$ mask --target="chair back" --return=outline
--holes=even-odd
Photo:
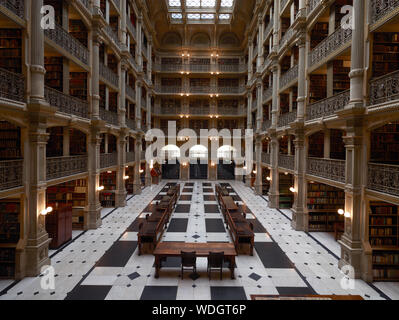
[[[196,262],[196,252],[187,252],[181,251],[181,255],[182,263],[183,266],[189,266],[187,267],[194,266]]]
[[[221,267],[223,266],[224,258],[224,252],[210,252],[209,255],[209,263],[210,267],[215,268]]]

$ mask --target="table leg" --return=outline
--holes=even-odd
[[[235,258],[234,256],[230,258],[230,263],[231,279],[233,279],[234,281],[235,277],[234,273],[235,265]]]
[[[161,257],[159,256],[155,256],[155,278],[159,278],[159,272],[161,265],[160,266],[161,262]]]

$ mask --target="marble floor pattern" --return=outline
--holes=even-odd
[[[159,279],[154,278],[154,257],[150,255],[138,256],[137,243],[138,219],[142,219],[149,210],[148,205],[156,202],[166,191],[165,185],[177,181],[163,181],[162,183],[143,190],[142,194],[129,198],[127,206],[107,213],[100,228],[82,233],[72,242],[61,250],[53,253],[51,264],[54,268],[55,278],[55,289],[41,289],[42,277],[26,278],[16,283],[7,290],[0,293],[0,300],[60,300],[64,299],[77,300],[114,300],[244,300],[255,294],[281,295],[324,294],[350,295],[360,295],[365,299],[399,299],[399,283],[376,283],[370,285],[361,280],[356,280],[354,289],[343,289],[340,284],[343,275],[338,268],[337,246],[328,235],[293,231],[290,225],[291,214],[289,210],[279,210],[268,208],[266,198],[258,196],[241,182],[235,181],[224,182],[237,203],[247,205],[247,218],[253,220],[255,236],[255,248],[253,256],[241,255],[237,257],[236,279],[230,280],[229,270],[225,269],[222,281],[215,272],[209,281],[206,272],[206,259],[198,259],[197,264],[198,278],[186,271],[182,280],[180,276],[180,259],[168,259],[161,270]],[[198,181],[181,182],[181,196],[161,241],[200,242],[232,242],[216,202],[214,190],[215,182],[198,180]]]

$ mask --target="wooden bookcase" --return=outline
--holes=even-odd
[[[88,46],[88,34],[87,29],[83,22],[80,20],[74,20],[70,19],[69,22],[69,33],[77,39],[80,43],[86,47]]]
[[[312,31],[311,32],[311,49],[312,49],[318,45],[318,44],[328,36],[328,29],[329,27],[327,22],[320,22],[316,23]]]
[[[351,65],[351,61],[343,60],[334,60],[333,63],[333,94],[335,95],[350,88],[350,81],[349,74]]]
[[[369,208],[369,239],[372,250],[372,264],[374,281],[399,281],[399,229],[398,206],[379,201],[370,201]]]
[[[270,181],[269,181],[265,178],[270,177],[270,170],[268,168],[264,167],[262,167],[262,195],[268,195],[270,187]]]
[[[100,186],[104,186],[104,190],[100,192],[100,198],[101,206],[105,208],[111,208],[115,207],[115,201],[116,179],[116,171],[109,172],[111,173],[105,172],[100,174]]]
[[[378,77],[389,73],[394,71],[399,70],[399,32],[388,32],[380,33],[376,32],[378,33],[374,33],[373,48],[373,77]]]
[[[307,203],[307,207],[309,215],[309,231],[318,231],[331,232],[335,230],[334,225],[337,224],[342,224],[344,221],[344,217],[338,214],[338,209],[344,209],[345,205],[345,193],[343,190],[323,184],[317,183],[308,183]]]
[[[6,160],[19,159],[22,157],[21,150],[21,132],[20,128],[8,122],[4,121],[0,121],[0,160]]]
[[[46,216],[46,230],[52,240],[49,246],[50,249],[56,249],[72,239],[72,206],[67,204],[60,204],[53,208],[53,212]]]
[[[327,75],[323,74],[313,74],[315,75],[310,75],[310,82],[309,91],[310,89],[309,96],[310,96],[309,101],[310,104],[314,103],[327,97]]]
[[[310,138],[309,139],[308,144],[308,157],[324,158],[324,132],[320,131],[308,137]]]
[[[57,57],[53,56],[53,57],[44,57],[46,73],[45,76],[45,85],[46,85],[61,92],[63,91],[63,57]]]
[[[290,174],[287,175],[283,173],[279,173],[279,208],[282,209],[287,209],[292,208],[293,203],[294,199],[293,193],[289,190],[294,184],[294,180],[292,175]]]
[[[335,129],[331,129],[330,132],[330,158],[333,159],[345,160],[346,158],[346,151],[345,144],[343,140],[343,136],[345,135],[345,132],[341,130]]]
[[[385,125],[371,132],[371,147],[370,160],[371,162],[391,164],[399,164],[399,122],[393,122],[393,123]]]
[[[70,90],[70,95],[78,98],[82,100],[87,101],[87,94],[88,90],[87,83],[87,73],[85,72],[70,72],[70,84],[69,82]]]
[[[0,28],[0,67],[14,73],[22,74],[22,33],[21,29]]]

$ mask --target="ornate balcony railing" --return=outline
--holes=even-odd
[[[0,161],[0,190],[5,190],[14,188],[19,187],[23,185],[23,160],[12,160],[8,161]]]
[[[113,0],[114,3],[117,9],[120,9],[120,0]]]
[[[307,13],[308,15],[323,1],[321,0],[309,0],[307,8]]]
[[[114,166],[118,165],[117,164],[117,154],[116,152],[114,153],[104,153],[100,154],[100,168],[102,169]]]
[[[266,164],[270,164],[271,163],[270,158],[270,153],[262,152],[261,156],[262,162]]]
[[[166,106],[156,105],[154,109],[154,113],[156,114],[169,115],[177,115],[181,114],[181,107],[179,106],[172,107]]]
[[[183,92],[183,88],[180,86],[156,86],[156,87],[155,91],[159,93],[166,94],[178,94]]]
[[[309,66],[312,66],[326,58],[337,50],[344,45],[350,42],[352,37],[352,28],[345,29],[340,26],[336,31],[329,36],[318,44],[309,54]]]
[[[236,107],[231,107],[225,106],[227,107],[218,107],[218,109],[217,113],[220,115],[239,115],[241,110],[241,114],[246,113],[246,111],[245,109],[243,110]]]
[[[90,9],[89,2],[89,0],[78,0],[88,9]]]
[[[294,35],[295,33],[295,28],[294,30],[291,26],[285,33],[284,35],[281,39],[279,43],[279,47],[280,49],[289,42]]]
[[[289,0],[280,0],[280,6],[281,10],[283,10],[287,4]]]
[[[186,70],[186,65],[180,64],[154,64],[153,67],[155,71],[160,72],[182,72]]]
[[[47,102],[51,105],[58,108],[59,111],[67,114],[72,115],[78,116],[84,118],[88,118],[88,109],[89,107],[87,102],[78,98],[68,95],[49,87],[45,86],[45,97]]]
[[[134,119],[130,119],[128,117],[125,121],[128,128],[130,128],[132,130],[136,130],[136,121]]]
[[[119,124],[118,114],[115,112],[110,111],[102,108],[100,107],[99,111],[100,115],[100,117],[102,120],[107,122],[116,126],[120,125]]]
[[[264,102],[268,100],[268,99],[272,97],[273,93],[273,87],[271,87],[267,88],[265,91],[264,89],[263,96],[263,100]]]
[[[293,170],[294,170],[295,166],[295,156],[291,155],[287,155],[279,154],[278,157],[278,161],[279,167],[286,169]]]
[[[209,64],[202,64],[204,65],[198,64],[189,64],[188,67],[189,67],[189,71],[194,72],[210,72],[211,70],[211,65]]]
[[[134,162],[135,160],[135,153],[133,152],[127,152],[126,155],[126,162]]]
[[[350,90],[345,91],[331,97],[324,99],[312,104],[307,107],[307,113],[306,120],[308,121],[333,115],[336,111],[341,110],[349,103],[350,97]]]
[[[208,94],[213,92],[211,87],[209,86],[190,86],[190,92],[193,93],[203,93]]]
[[[135,91],[130,85],[126,85],[126,93],[131,99],[135,100],[136,96],[136,92]]]
[[[345,160],[326,159],[318,158],[312,158],[308,157],[307,160],[307,174],[308,174],[328,179],[340,182],[345,184]]]
[[[135,27],[129,18],[127,18],[127,27],[130,32],[133,36],[133,38],[136,38],[136,29]]]
[[[294,110],[294,112],[291,112],[283,114],[280,115],[278,121],[278,127],[283,127],[287,126],[291,123],[295,121],[297,116],[297,114]]]
[[[220,86],[217,88],[217,92],[223,94],[223,93],[230,94],[237,94],[241,93],[245,90],[244,87],[239,86],[235,87],[231,86],[230,87],[224,86]]]
[[[384,164],[369,163],[368,168],[368,182],[367,187],[371,190],[379,191],[380,192],[390,194],[395,196],[399,196],[399,166]]]
[[[87,172],[88,168],[88,156],[67,156],[65,157],[61,157],[47,158],[46,165],[46,176],[47,180],[51,180],[55,179],[69,176],[81,173]]]
[[[105,33],[107,34],[109,38],[115,42],[115,44],[119,47],[120,44],[118,34],[116,33],[115,32],[110,25],[106,25],[104,28]]]
[[[280,81],[280,89],[284,88],[286,86],[290,83],[298,79],[298,65],[295,66],[291,68],[281,76]]]
[[[370,80],[370,105],[378,104],[390,101],[399,99],[399,70],[391,73],[375,79]]]
[[[23,76],[18,74],[13,73],[1,68],[0,69],[0,97],[21,102],[25,101],[25,81]]]
[[[189,113],[192,115],[209,115],[210,111],[210,107],[209,106],[207,107],[190,107],[189,109]]]
[[[264,32],[264,36],[267,37],[270,32],[273,28],[274,24],[273,21],[270,21],[268,25],[266,27]]]
[[[248,70],[248,66],[245,64],[218,64],[218,66],[217,67],[219,72],[244,72]]]
[[[371,22],[372,24],[376,22],[391,12],[396,8],[399,7],[399,0],[372,0],[370,1],[371,9]]]
[[[109,68],[102,63],[100,63],[99,72],[101,77],[116,87],[119,87],[119,79],[118,75]]]
[[[255,46],[253,49],[253,57],[257,56],[258,54],[258,46]]]
[[[48,38],[71,54],[77,58],[82,62],[87,65],[88,63],[89,52],[87,48],[60,26],[56,24],[55,29],[45,29],[45,34]]]
[[[23,19],[25,15],[25,1],[23,0],[0,0],[0,6],[2,6],[8,9],[13,12],[18,16]]]
[[[271,120],[263,120],[262,129],[262,131],[264,131],[268,130],[271,126],[272,123]]]

